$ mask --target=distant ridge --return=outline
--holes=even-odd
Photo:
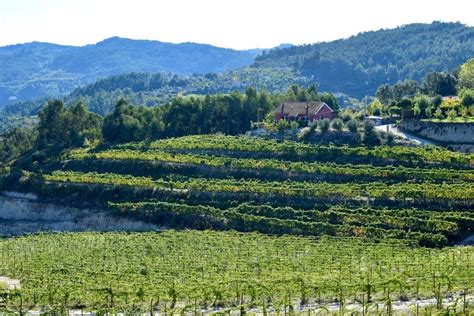
[[[129,72],[167,72],[182,74],[221,72],[250,65],[257,54],[249,52],[216,47],[208,44],[185,43],[177,44],[146,40],[134,40],[117,37],[111,37],[95,44],[76,47],[36,42],[0,47],[0,106],[8,102],[11,97],[20,100],[24,100],[35,97],[60,95],[71,91],[79,85],[89,83],[104,77]]]

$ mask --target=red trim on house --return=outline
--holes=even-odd
[[[304,110],[302,107],[302,102],[297,102],[293,103],[289,102],[283,102],[280,106],[275,113],[275,120],[278,121],[282,119],[289,121],[297,120],[300,121],[312,121],[316,120],[327,119],[331,120],[333,117],[333,111],[325,102],[320,106],[315,113],[309,113],[309,103],[305,104]],[[294,113],[294,104],[298,104],[300,108],[297,114],[290,114],[292,109]],[[291,109],[285,112],[285,106],[289,106]]]

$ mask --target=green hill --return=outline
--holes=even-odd
[[[288,67],[319,82],[320,89],[335,92],[342,92],[357,97],[374,94],[378,86],[387,83],[394,83],[400,80],[408,79],[421,80],[428,72],[453,70],[470,58],[474,57],[474,28],[458,23],[447,23],[435,22],[431,24],[412,24],[392,29],[367,32],[346,39],[309,45],[296,46],[282,49],[276,49],[256,58],[253,68],[277,68]]]

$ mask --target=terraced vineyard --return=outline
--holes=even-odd
[[[472,233],[474,198],[474,156],[450,152],[439,148],[407,147],[394,147],[360,148],[315,146],[292,142],[278,142],[254,138],[214,136],[193,136],[148,143],[135,143],[103,148],[80,149],[70,152],[61,164],[49,167],[40,180],[33,175],[29,176],[43,196],[54,195],[70,196],[79,194],[94,195],[94,207],[106,207],[120,214],[142,218],[168,227],[249,231],[278,234],[357,236],[383,239],[387,237],[414,240],[423,246],[444,246],[461,240]]]
[[[110,211],[116,216],[133,217],[169,228],[222,231],[218,232],[169,232],[157,234],[70,234],[33,236],[1,242],[3,274],[24,280],[21,295],[22,304],[45,306],[58,309],[85,308],[108,311],[124,311],[127,307],[145,311],[200,311],[215,307],[246,310],[251,308],[279,310],[289,312],[301,306],[320,308],[336,300],[340,303],[357,304],[390,312],[392,301],[421,297],[436,299],[439,308],[447,294],[458,298],[457,311],[468,308],[474,280],[474,247],[451,247],[474,233],[474,156],[428,147],[387,147],[365,148],[318,146],[253,138],[210,135],[74,150],[66,154],[60,162],[13,174],[5,180],[13,190],[36,193],[44,201]],[[20,263],[46,260],[53,257],[47,268],[27,269]],[[50,283],[38,284],[47,271],[56,277]],[[8,258],[16,247],[28,250]],[[8,303],[19,306],[16,298]],[[133,259],[129,264],[124,261],[128,256]],[[94,259],[86,264],[87,255]]]

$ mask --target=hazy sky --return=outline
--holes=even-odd
[[[0,46],[11,44],[38,41],[75,45],[91,44],[112,36],[117,36],[138,39],[151,39],[177,43],[187,41],[212,44],[217,46],[241,49],[258,47],[263,48],[272,47],[282,43],[300,44],[331,40],[350,36],[359,32],[393,27],[414,22],[451,21],[459,21],[470,26],[474,25],[474,0],[352,0],[219,0],[0,0]]]

